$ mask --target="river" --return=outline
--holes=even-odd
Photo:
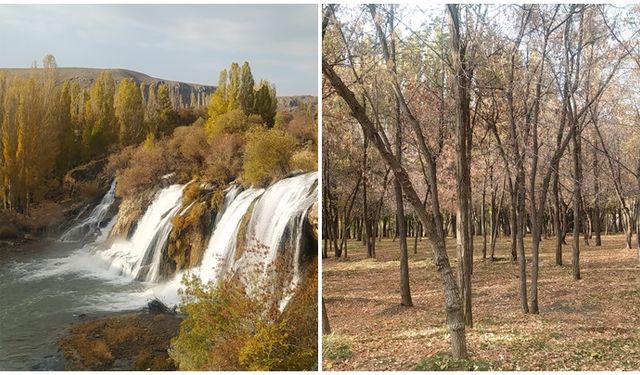
[[[29,243],[15,247],[0,248],[0,347],[0,370],[64,370],[64,359],[57,346],[58,339],[63,336],[70,324],[81,320],[84,314],[88,317],[102,316],[114,311],[136,310],[142,308],[150,297],[145,292],[152,285],[121,276],[114,272],[98,257],[91,255],[91,247],[76,243],[66,243],[50,240]]]

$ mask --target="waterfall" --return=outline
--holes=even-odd
[[[262,288],[272,285],[270,277],[277,273],[291,273],[291,279],[285,289],[285,294],[294,290],[301,278],[300,262],[304,244],[304,223],[309,209],[317,199],[317,173],[313,172],[281,180],[270,186],[255,204],[245,235],[246,249],[265,248],[265,252],[245,251],[242,260],[236,263],[237,269],[246,268],[258,271],[260,268],[257,287]],[[280,258],[283,262],[274,263]]]
[[[299,265],[304,243],[303,238],[303,227],[306,214],[317,197],[317,173],[313,172],[280,180],[265,190],[252,188],[243,191],[235,197],[231,196],[235,191],[229,190],[225,199],[225,209],[214,230],[204,254],[202,264],[196,272],[203,282],[220,279],[227,271],[239,274],[249,291],[269,286],[270,276],[275,272],[291,272],[291,277],[285,289],[292,291],[297,285],[301,278]],[[285,255],[284,270],[271,268],[280,255]],[[246,223],[242,222],[246,215],[249,215]],[[238,248],[239,239],[243,248]],[[258,284],[251,284],[254,279]]]
[[[115,180],[111,184],[110,188],[108,191],[99,203],[84,220],[72,227],[62,234],[59,241],[64,242],[82,242],[98,234],[99,229],[105,225],[108,214],[115,200],[115,188],[116,184]]]
[[[263,194],[264,190],[250,188],[238,194],[236,189],[231,189],[225,198],[225,208],[215,228],[204,253],[201,265],[197,272],[204,283],[212,280],[216,280],[233,266],[235,259],[235,254],[237,239],[237,233],[244,215],[256,198]],[[229,196],[237,194],[237,196]]]
[[[242,189],[240,185],[233,185],[226,189],[223,202],[215,218],[212,231],[199,266],[173,275],[168,280],[161,282],[163,257],[172,228],[171,220],[177,215],[186,214],[192,205],[182,206],[182,195],[186,185],[172,185],[158,191],[139,220],[130,239],[107,238],[108,232],[115,222],[115,217],[101,229],[98,239],[79,250],[65,262],[69,264],[65,269],[99,276],[119,274],[126,277],[117,279],[128,282],[136,280],[156,283],[143,293],[120,297],[137,300],[158,297],[168,303],[179,303],[178,289],[182,287],[181,282],[184,272],[195,274],[202,282],[217,281],[227,274],[236,274],[250,294],[259,291],[274,292],[281,310],[285,307],[302,277],[301,265],[303,252],[309,251],[304,227],[308,210],[317,198],[317,173],[313,172],[282,179],[265,189],[255,188]],[[107,263],[94,269],[96,256]]]
[[[127,276],[144,281],[157,281],[159,277],[160,266],[162,251],[166,245],[167,239],[172,228],[171,220],[180,208],[184,185],[172,185],[158,192],[149,207],[139,221],[132,237],[128,240],[116,240],[108,249],[98,250],[98,254],[107,260],[110,267]]]

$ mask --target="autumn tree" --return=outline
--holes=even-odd
[[[85,122],[82,137],[85,158],[105,153],[110,145],[114,143],[118,139],[117,122],[114,107],[115,85],[110,72],[101,72],[98,78],[92,86],[85,104]]]
[[[142,97],[141,92],[133,79],[124,79],[119,84],[116,92],[115,105],[115,113],[119,126],[118,138],[120,146],[124,146],[141,142],[146,134],[146,129],[144,129],[144,108],[142,102]]]

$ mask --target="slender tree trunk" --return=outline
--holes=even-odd
[[[374,244],[372,240],[373,235],[372,230],[372,219],[369,211],[368,202],[367,190],[368,170],[368,144],[369,140],[366,136],[364,139],[363,166],[363,214],[364,234],[363,238],[365,242],[367,249],[367,257],[371,258],[375,257],[374,248]]]
[[[563,264],[562,257],[563,233],[566,229],[564,225],[561,224],[561,218],[559,196],[559,176],[557,170],[557,166],[555,166],[556,170],[553,174],[553,178],[552,187],[554,199],[554,222],[556,227],[555,260],[556,265],[560,266]]]
[[[593,153],[593,162],[594,184],[594,193],[593,220],[593,227],[595,234],[595,246],[601,246],[601,224],[600,201],[600,186],[599,182],[600,176],[599,163],[598,156],[598,152],[594,146]],[[597,140],[593,143],[597,145]]]
[[[410,289],[409,276],[408,253],[406,230],[406,227],[403,220],[399,219],[404,217],[404,210],[402,196],[402,189],[399,182],[395,179],[394,184],[397,212],[397,216],[399,220],[399,233],[400,255],[400,280],[401,304],[405,306],[413,306]]]
[[[517,220],[518,222],[517,214],[518,196],[514,186],[514,188],[512,191],[512,197],[511,202],[512,200],[510,211],[510,218],[509,222],[510,224],[511,248],[511,261],[514,262],[518,259],[517,244],[517,237],[518,233],[517,226]]]
[[[472,301],[471,278],[473,263],[473,241],[472,237],[473,229],[471,197],[470,156],[472,136],[471,127],[469,87],[471,73],[466,64],[466,44],[461,40],[459,12],[458,6],[448,5],[450,19],[451,49],[451,56],[455,75],[454,94],[456,105],[456,150],[457,208],[458,248],[460,271],[460,282],[464,305],[465,324],[471,327],[473,326],[472,311]]]
[[[519,168],[518,174],[516,178],[517,200],[516,224],[517,256],[519,267],[519,274],[520,294],[521,304],[524,312],[529,314],[526,277],[526,260],[524,246],[524,233],[525,209],[524,176],[524,170]]]
[[[482,201],[481,208],[481,213],[480,217],[481,223],[481,230],[483,238],[483,249],[482,253],[483,255],[483,259],[486,259],[487,255],[487,237],[486,222],[485,218],[486,214],[486,187],[484,183],[483,185]]]
[[[580,136],[576,130],[572,135],[573,153],[574,185],[573,197],[574,213],[574,222],[572,244],[572,271],[574,280],[578,280],[581,279],[579,262],[580,250],[580,227],[582,211],[581,206],[582,201],[581,196],[582,172],[581,168],[581,143]],[[574,121],[573,126],[578,126]]]

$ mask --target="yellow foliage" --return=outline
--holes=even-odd
[[[317,170],[317,154],[307,149],[296,152],[292,157],[291,162],[291,169],[294,170],[312,171]]]
[[[184,278],[185,287],[182,310],[187,317],[182,322],[179,335],[173,339],[170,354],[181,370],[311,370],[317,365],[317,268],[314,261],[307,268],[306,277],[283,312],[279,312],[275,305],[280,296],[271,292],[258,293],[258,295],[248,295],[238,278],[230,276],[215,284],[202,285],[197,278]]]
[[[289,347],[287,340],[287,332],[286,321],[283,321],[270,323],[259,321],[257,325],[255,334],[247,340],[240,350],[239,355],[240,363],[250,371],[268,371],[282,368],[282,364],[286,361],[286,354]]]
[[[256,119],[251,115],[251,122],[241,109],[235,109],[211,119],[206,125],[206,131],[211,139],[222,133],[231,134],[241,134],[247,131],[250,127],[256,123]]]
[[[247,143],[245,147],[243,180],[246,185],[254,184],[263,185],[288,174],[291,170],[290,165],[291,158],[295,150],[296,142],[294,138],[290,135],[281,130],[273,128],[271,129],[260,128],[250,131],[247,135]]]

